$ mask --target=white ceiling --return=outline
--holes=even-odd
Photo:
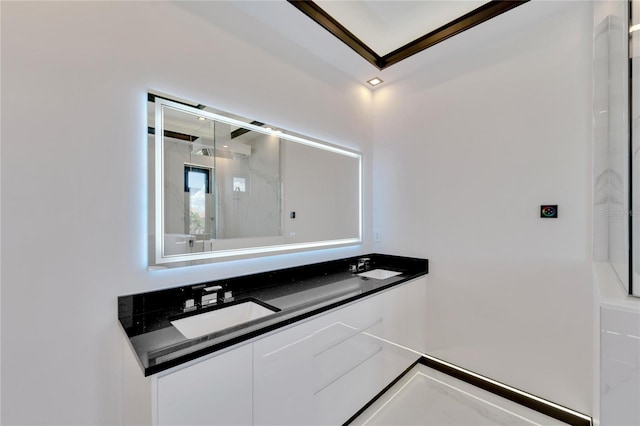
[[[323,0],[315,0],[318,5],[379,55],[383,56],[481,6],[490,1],[484,0],[441,0],[415,1],[398,0],[394,1],[386,0],[373,1],[369,0],[349,1]]]
[[[367,61],[336,37],[285,0],[273,1],[184,2],[174,2],[176,6],[189,10],[208,20],[267,53],[278,57],[294,66],[302,68],[313,74],[322,76],[329,84],[347,76],[370,88],[365,82],[376,75],[384,80],[383,86],[398,80],[409,78],[417,73],[431,72],[432,68],[453,58],[477,55],[478,48],[484,48],[492,44],[508,42],[514,32],[525,31],[527,27],[570,6],[571,1],[531,1],[414,55],[381,71]],[[386,3],[380,8],[387,10],[385,19],[389,22],[400,22],[401,16],[410,10],[426,12],[428,6],[436,1],[416,1],[414,6],[403,1],[365,1],[369,6],[378,7],[376,3]],[[387,32],[389,39],[398,40],[412,36],[399,34],[404,32],[403,25],[395,24],[395,30]],[[352,1],[333,0],[334,3],[351,3]],[[457,3],[459,0],[450,0],[441,3]],[[393,12],[396,4],[404,4]],[[420,20],[428,19],[420,14]]]

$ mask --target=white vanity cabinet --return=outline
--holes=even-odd
[[[424,353],[426,345],[426,276],[307,319],[205,358],[147,377],[141,376],[139,366],[129,347],[125,347],[125,368],[123,417],[125,425],[304,425],[339,425],[345,422]]]
[[[405,284],[334,310],[254,342],[254,425],[323,425],[342,424],[416,360],[425,349],[425,324],[424,313],[426,278],[422,277]]]

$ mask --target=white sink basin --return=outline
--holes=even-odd
[[[393,270],[378,269],[367,271],[367,272],[357,274],[357,275],[368,278],[379,279],[385,279],[402,274],[402,272],[392,271]]]
[[[170,323],[179,330],[186,338],[191,339],[205,335],[269,315],[276,312],[252,301],[248,301],[227,307],[177,320]]]

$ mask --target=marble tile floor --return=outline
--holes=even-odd
[[[388,426],[415,426],[419,425],[442,426],[527,425],[565,425],[565,423],[525,407],[421,364],[417,365],[351,423],[351,425]]]

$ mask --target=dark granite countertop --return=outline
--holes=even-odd
[[[151,292],[118,297],[118,312],[119,320],[146,376],[151,375],[298,321],[424,275],[428,273],[428,260],[378,254],[370,254],[356,257],[195,284]],[[208,312],[242,302],[251,300],[271,306],[277,310],[273,314],[213,333],[189,339],[170,323],[177,319]],[[185,312],[184,304],[187,299],[198,298],[203,286],[217,286],[233,293],[233,300],[226,302],[219,301],[215,306],[201,307]],[[349,272],[349,266],[357,263],[359,258],[370,258],[369,270],[384,269],[399,271],[400,275],[384,279],[368,279]]]

